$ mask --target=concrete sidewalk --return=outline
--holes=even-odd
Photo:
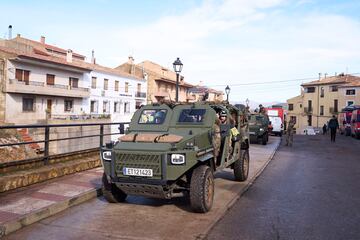
[[[33,185],[20,189],[3,193],[0,194],[0,237],[6,235],[23,227],[53,215],[70,207],[81,203],[95,197],[100,194],[102,170],[102,168],[96,168],[74,174],[58,178],[42,183]]]
[[[57,239],[76,239],[80,238],[97,239],[105,239],[105,236],[120,236],[125,239],[144,239],[144,232],[149,239],[172,239],[177,236],[182,239],[200,239],[205,237],[207,232],[222,218],[227,211],[248,188],[270,161],[275,153],[280,143],[280,138],[272,137],[267,146],[251,144],[249,179],[245,182],[241,183],[233,181],[233,172],[230,168],[216,173],[214,206],[208,214],[198,214],[192,213],[187,204],[175,199],[170,205],[165,201],[148,199],[131,195],[124,204],[109,204],[100,198],[94,199],[74,208],[75,213],[71,210],[47,219],[45,218],[96,196],[100,186],[101,168],[90,170],[70,176],[61,178],[50,183],[36,187],[28,194],[21,192],[9,194],[12,199],[6,200],[4,207],[3,202],[6,197],[0,197],[0,223],[2,227],[3,234],[7,234],[32,223],[39,222],[8,236],[8,239],[21,239],[25,237],[31,239]],[[178,226],[185,230],[180,233]],[[118,216],[124,216],[128,216],[119,220]],[[117,225],[113,224],[116,220]]]

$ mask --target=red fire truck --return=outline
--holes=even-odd
[[[354,106],[354,109],[352,113],[351,122],[351,135],[359,139],[360,139],[360,105],[356,106]]]
[[[338,116],[339,128],[340,134],[345,134],[346,136],[350,136],[351,134],[351,123],[352,113],[354,109],[354,106],[349,106],[342,109]]]

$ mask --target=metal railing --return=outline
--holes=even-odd
[[[135,97],[140,98],[146,98],[146,93],[144,92],[135,92]]]
[[[97,119],[109,119],[111,118],[111,114],[66,114],[68,115],[60,114],[51,114],[50,117],[50,119],[59,120],[80,120]]]
[[[66,85],[60,84],[45,84],[44,82],[34,81],[22,81],[15,79],[9,79],[9,83],[12,84],[27,85],[44,87],[48,87],[61,89],[72,90],[77,90],[87,92],[89,92],[89,88],[82,87],[78,87]]]
[[[83,152],[87,152],[91,150],[96,151],[100,147],[104,145],[104,136],[118,135],[123,134],[124,128],[125,130],[125,125],[130,124],[127,122],[117,122],[115,123],[93,123],[71,124],[49,124],[43,125],[39,124],[31,125],[18,125],[0,126],[0,130],[11,130],[28,129],[26,130],[32,129],[41,130],[42,140],[22,141],[0,144],[0,149],[3,149],[9,147],[21,146],[35,144],[43,144],[43,151],[42,156],[35,157],[23,159],[18,159],[6,162],[0,162],[0,169],[12,166],[22,165],[37,162],[43,161],[44,164],[48,164],[50,159],[55,158],[77,154],[79,154]],[[85,138],[99,138],[99,147],[95,147],[74,151],[70,151],[59,154],[50,154],[50,142],[59,142],[69,140],[80,140]],[[98,127],[96,134],[78,134],[81,136],[71,136],[74,134],[70,134],[70,136],[58,138],[50,138],[52,128],[58,131],[63,128],[82,127],[92,127]],[[111,125],[119,126],[117,129],[120,131],[112,132]],[[105,125],[109,127],[110,131],[109,133],[104,133],[104,129]]]

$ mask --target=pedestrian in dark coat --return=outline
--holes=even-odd
[[[324,124],[322,130],[323,128],[323,134],[324,136],[327,132],[327,126],[328,125]]]
[[[330,130],[331,136],[331,141],[334,142],[335,142],[336,134],[337,129],[339,128],[339,124],[337,119],[334,114],[331,120],[330,118],[330,120],[328,126]]]

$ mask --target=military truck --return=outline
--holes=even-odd
[[[179,197],[188,197],[192,209],[196,212],[204,213],[209,211],[213,205],[214,189],[214,172],[226,168],[233,168],[235,181],[244,181],[248,178],[249,166],[249,140],[247,118],[242,111],[229,104],[222,103],[196,102],[198,103],[186,104],[167,103],[161,104],[150,104],[142,107],[134,113],[128,129],[118,142],[107,145],[101,149],[101,158],[104,169],[103,182],[103,194],[108,201],[113,203],[125,201],[127,195],[139,195],[149,197],[168,199]],[[224,124],[220,124],[217,113],[226,111],[228,121]],[[125,131],[121,125],[120,132]]]
[[[269,131],[268,127],[270,122],[269,121],[269,117],[265,114],[255,113],[251,113],[249,117],[249,127],[250,141],[253,143],[257,143],[265,145],[267,144],[269,137]]]

